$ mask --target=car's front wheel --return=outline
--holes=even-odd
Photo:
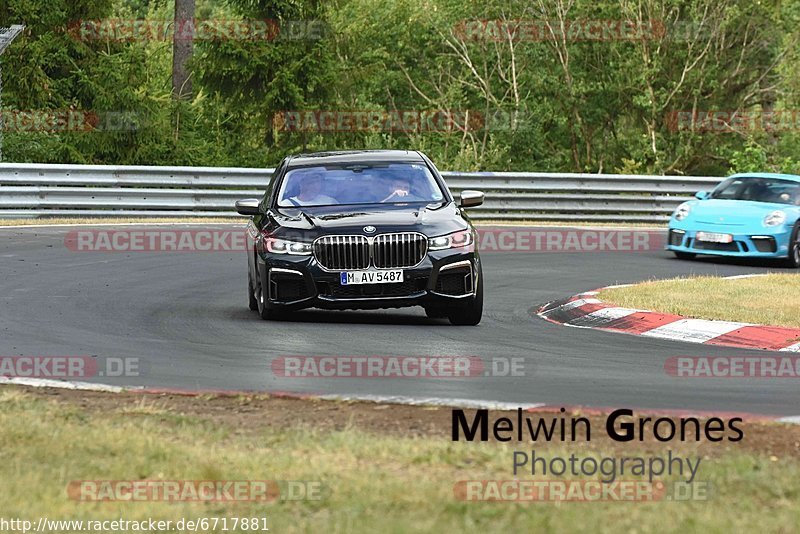
[[[459,304],[458,307],[451,308],[448,313],[448,317],[451,324],[455,325],[474,326],[480,323],[482,318],[483,304],[483,281],[482,270],[479,266],[478,273],[477,288],[474,296]]]
[[[800,268],[800,223],[795,225],[795,226],[790,238],[787,262],[789,267],[794,268]]]
[[[248,266],[248,299],[249,309],[252,311],[258,311],[258,303],[253,282],[252,275]]]

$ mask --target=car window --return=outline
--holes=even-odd
[[[711,198],[718,199],[726,199],[800,205],[800,182],[780,179],[753,177],[749,178],[731,178],[721,183],[712,193]]]
[[[445,196],[429,169],[424,164],[406,163],[361,163],[349,165],[300,167],[287,172],[281,184],[277,206],[284,207],[353,205],[370,204],[422,202],[441,202]]]

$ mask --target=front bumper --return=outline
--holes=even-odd
[[[694,224],[690,226],[677,224],[673,220],[669,226],[666,250],[686,253],[734,257],[771,258],[786,258],[789,252],[789,243],[792,229],[784,226],[773,228],[763,228],[757,232],[747,232],[741,227],[727,227],[720,225],[708,225]],[[697,241],[696,236],[698,232],[707,232],[731,234],[733,238],[732,243],[725,244]]]
[[[353,285],[341,286],[340,281],[340,272],[322,269],[313,256],[303,256],[268,254],[258,256],[259,270],[263,287],[270,289],[266,292],[268,306],[289,311],[310,308],[335,309],[366,309],[397,308],[417,306],[440,308],[455,305],[460,301],[474,296],[480,271],[480,256],[473,252],[446,250],[429,252],[418,266],[403,269],[404,282],[367,285]]]

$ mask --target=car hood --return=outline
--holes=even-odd
[[[281,228],[291,231],[302,231],[320,235],[331,234],[371,234],[363,229],[368,226],[375,226],[375,234],[395,232],[420,232],[429,236],[441,235],[466,228],[468,224],[455,204],[451,202],[430,204],[418,203],[383,205],[377,206],[371,205],[325,207],[281,208],[272,211],[273,219]]]
[[[696,201],[692,203],[691,219],[699,223],[726,226],[742,226],[760,224],[767,215],[773,211],[778,210],[791,211],[793,207],[785,204],[721,199],[707,199],[709,200]]]

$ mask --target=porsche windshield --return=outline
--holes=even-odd
[[[429,169],[424,164],[406,163],[390,163],[372,164],[367,163],[330,167],[317,166],[296,168],[288,171],[282,182],[278,198],[278,206],[283,207],[353,205],[391,203],[424,203],[441,202],[445,196]]]
[[[796,205],[800,205],[800,182],[780,179],[751,177],[742,177],[738,178],[730,178],[719,185],[712,194],[711,198],[718,199],[739,200]]]

